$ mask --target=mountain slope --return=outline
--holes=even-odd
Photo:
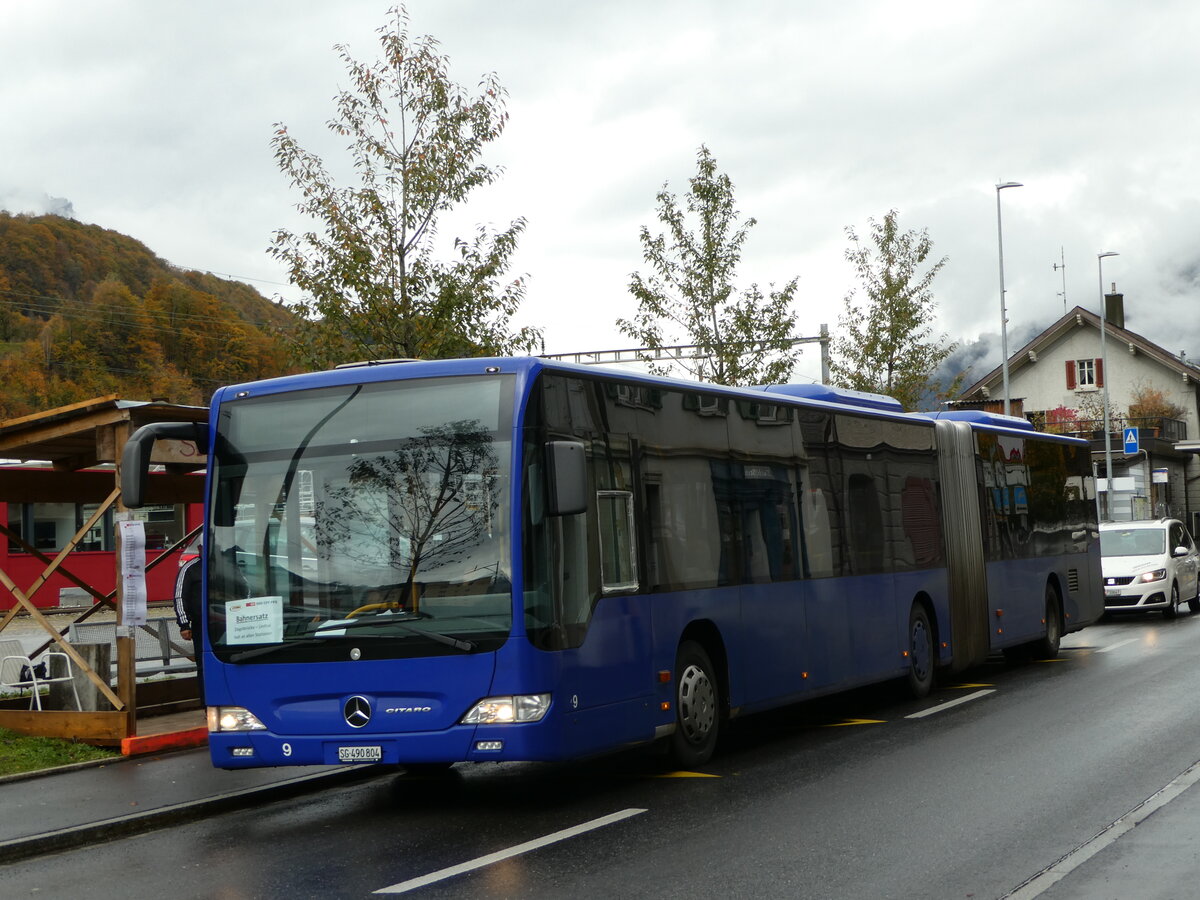
[[[163,397],[179,403],[204,403],[218,385],[292,372],[280,336],[294,324],[294,315],[247,284],[175,267],[130,236],[58,216],[13,215],[0,211],[0,392],[0,417],[8,418],[112,392],[133,400]]]

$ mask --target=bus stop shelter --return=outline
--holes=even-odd
[[[137,711],[134,627],[123,622],[120,522],[131,515],[121,502],[119,465],[127,438],[143,424],[162,421],[206,423],[208,408],[172,404],[164,401],[127,401],[111,395],[0,422],[0,459],[40,465],[37,469],[0,466],[0,500],[10,503],[58,502],[96,504],[96,511],[52,559],[4,523],[0,523],[4,539],[40,560],[45,569],[30,583],[20,585],[0,566],[0,639],[19,613],[25,613],[45,631],[45,642],[29,655],[35,657],[47,648],[66,653],[74,670],[82,672],[112,709],[91,711],[64,709],[0,709],[0,726],[20,733],[53,737],[74,737],[95,744],[120,744],[122,739],[137,736]],[[76,615],[74,625],[105,609],[116,611],[116,680],[110,686],[110,672],[97,673],[67,638],[69,627],[57,628],[35,602],[35,596],[56,573],[92,597],[93,604]],[[146,500],[157,505],[202,503],[204,479],[194,474],[205,467],[204,457],[190,441],[158,441],[152,462],[162,464],[149,478]],[[71,572],[71,553],[109,509],[114,510],[114,590],[104,590]],[[190,534],[149,562],[147,569],[174,556]],[[12,595],[12,606],[4,609],[5,593]]]

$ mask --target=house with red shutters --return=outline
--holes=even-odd
[[[1113,288],[1105,297],[1105,320],[1083,307],[1075,307],[1008,358],[1010,413],[1027,418],[1041,430],[1079,436],[1091,441],[1102,518],[1125,520],[1172,516],[1185,520],[1195,536],[1200,530],[1200,366],[1125,327],[1124,296]],[[999,366],[967,388],[953,406],[1003,412],[1003,369]],[[1103,416],[1107,399],[1109,425],[1106,431]],[[1105,475],[1112,464],[1111,492]]]

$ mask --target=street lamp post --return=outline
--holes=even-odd
[[[1000,192],[1004,189],[1023,186],[1020,182],[1004,182],[996,185],[997,222],[1000,288],[1000,303],[1001,323],[1004,414],[1010,416],[1010,399],[1007,333],[1007,321],[1005,292]]]
[[[1100,296],[1101,363],[1103,371],[1102,395],[1106,474],[1106,492],[1105,519],[1111,521],[1111,512],[1113,488],[1111,438],[1108,383],[1110,379],[1107,363],[1106,350],[1106,317],[1104,283],[1102,269],[1103,259],[1119,255],[1117,252],[1107,251],[1098,254],[1098,269]]]

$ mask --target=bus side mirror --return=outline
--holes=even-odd
[[[547,514],[553,516],[577,515],[587,510],[586,454],[583,443],[571,441],[554,441],[546,443],[547,481]]]
[[[129,437],[122,452],[121,463],[121,500],[124,506],[133,510],[144,506],[149,468],[155,441],[159,439],[174,439],[194,442],[202,453],[207,453],[208,445],[207,425],[203,423],[181,422],[164,422],[143,425]]]

